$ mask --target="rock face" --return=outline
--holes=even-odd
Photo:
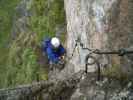
[[[65,0],[65,7],[66,11],[67,23],[68,39],[67,44],[68,55],[70,56],[72,53],[75,43],[76,45],[75,40],[79,37],[81,38],[81,42],[83,43],[85,47],[98,49],[103,50],[116,50],[120,48],[131,48],[133,42],[132,40],[133,36],[132,31],[133,27],[132,26],[132,16],[133,2],[130,0],[79,0]],[[102,56],[103,60],[102,59],[100,63],[104,66],[120,66],[125,73],[131,74],[133,70],[132,63],[132,57],[130,56],[126,56],[122,58],[117,56],[105,56],[107,57]],[[88,52],[83,50],[79,46],[76,50],[72,59],[71,62],[74,66],[74,72],[81,70],[79,69],[84,69],[85,64],[84,63],[85,56]],[[90,70],[92,70],[92,67],[90,67]]]
[[[0,100],[37,100],[38,97],[40,97],[39,100],[69,100],[69,99],[71,96],[74,90],[76,89],[77,85],[81,79],[83,72],[84,71],[80,71],[80,72],[74,74],[70,77],[65,79],[53,81],[49,80],[51,81],[45,81],[35,82],[31,84],[21,86],[15,87],[17,88],[4,89],[0,89]]]
[[[123,89],[123,86],[122,86],[120,81],[117,80],[104,78],[102,81],[96,82],[96,80],[91,76],[95,77],[93,75],[89,74],[88,75],[85,79],[80,82],[79,87],[73,95],[72,95],[70,100],[124,100],[122,99],[128,100],[132,100],[133,98],[131,83],[128,83]]]
[[[121,48],[128,48],[128,49],[132,48],[133,38],[132,30],[133,28],[132,18],[133,14],[132,13],[133,5],[133,1],[129,0],[65,0],[65,4],[67,23],[67,30],[68,34],[67,39],[67,50],[68,56],[72,56],[71,55],[74,49],[76,42],[75,40],[78,39],[83,43],[85,47],[103,50],[106,51],[117,50]],[[96,83],[90,80],[93,78],[89,76],[88,78],[84,79],[83,80],[79,86],[76,91],[71,98],[71,100],[120,100],[126,98],[126,100],[133,100],[132,96],[122,96],[120,96],[127,93],[131,94],[131,90],[130,92],[120,86],[122,82],[116,81],[115,80],[104,82],[106,83],[102,86],[108,87],[109,85],[109,90],[105,88],[100,86],[100,87],[95,85]],[[123,73],[129,76],[132,75],[133,70],[132,61],[133,58],[132,55],[128,55],[123,57],[121,57],[117,55],[111,55],[107,56],[101,55],[103,56],[97,56],[98,58],[100,57],[100,64],[103,66],[109,67],[111,68],[115,66],[119,66],[122,72]],[[71,60],[69,62],[67,66],[67,71],[73,73],[85,69],[85,57],[88,52],[89,51],[83,50],[79,44],[78,45]],[[90,65],[88,71],[92,72],[95,71],[95,67]],[[120,72],[120,69],[116,71]],[[120,89],[120,92],[116,92],[119,91]],[[125,91],[124,93],[122,92]]]

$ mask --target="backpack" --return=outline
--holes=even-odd
[[[42,49],[45,53],[46,51],[46,50],[49,45],[51,41],[51,39],[49,38],[45,38],[42,43]]]

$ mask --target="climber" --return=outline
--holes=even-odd
[[[49,64],[58,64],[63,58],[64,60],[64,56],[66,52],[65,48],[64,48],[60,42],[60,40],[56,37],[52,37],[54,38],[47,38],[43,40],[42,47],[43,47],[42,50],[43,48],[43,53],[45,53],[46,54],[48,58]]]

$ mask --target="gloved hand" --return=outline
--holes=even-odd
[[[61,60],[64,60],[65,56],[64,58],[64,55],[58,58]]]

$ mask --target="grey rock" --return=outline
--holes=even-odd
[[[64,0],[65,2],[65,6],[67,22],[67,31],[68,35],[67,48],[68,57],[72,54],[74,47],[76,43],[75,39],[79,38],[84,45],[84,47],[109,51],[112,50],[117,50],[121,48],[125,48],[127,49],[132,47],[133,41],[133,33],[132,35],[133,29],[132,17],[133,15],[133,1],[131,0]],[[98,85],[93,81],[90,80],[94,77],[89,77],[84,79],[81,83],[85,83],[80,85],[72,96],[71,100],[120,100],[124,99],[127,100],[131,100],[128,98],[132,98],[132,95],[129,96],[128,94],[133,93],[126,88],[126,90],[123,94],[123,87],[121,85],[122,83],[117,80],[114,80],[102,82],[98,83]],[[121,69],[122,73],[125,73],[129,79],[133,76],[132,57],[132,55],[127,55],[123,57],[122,57],[115,55],[111,55],[107,56],[103,55],[99,56],[97,55],[93,55],[97,58],[98,58],[101,66],[111,67],[114,66],[119,66]],[[80,70],[84,70],[85,68],[85,57],[89,52],[82,49],[79,44],[78,45],[70,62],[71,63],[66,66],[70,72],[73,68],[73,73],[74,73]],[[93,66],[88,66],[89,68],[88,72],[96,72],[95,65]],[[70,66],[74,67],[70,69]]]
[[[133,27],[132,26],[132,14],[133,2],[130,0],[128,4],[128,0],[100,0],[65,0],[65,4],[67,23],[67,30],[68,34],[67,49],[68,55],[71,55],[74,48],[75,42],[75,41],[79,36],[81,40],[81,41],[84,45],[84,47],[92,48],[96,49],[105,50],[111,51],[109,50],[117,50],[121,48],[131,48],[132,46],[133,41],[132,40],[133,36],[132,31]],[[132,55],[124,56],[126,57],[121,57],[113,55],[107,56],[101,55],[100,58],[100,62],[102,66],[121,66],[123,72],[129,75],[132,75],[133,68],[132,65]],[[80,46],[78,46],[75,52],[73,57],[72,62],[73,63],[75,72],[81,69],[84,69],[84,61],[85,57],[88,52],[84,50],[82,50]],[[93,65],[89,70],[93,69],[94,67]]]
[[[81,71],[79,72],[74,74],[68,78],[60,80],[57,79],[56,81],[52,80],[46,81],[37,82],[32,84],[20,86],[15,88],[7,89],[0,89],[0,100],[35,100],[33,99],[37,100],[37,96],[38,98],[39,94],[42,98],[42,100],[46,99],[47,100],[69,100],[69,99],[73,93],[76,88],[78,83],[80,82],[82,74],[83,74],[83,71]]]

